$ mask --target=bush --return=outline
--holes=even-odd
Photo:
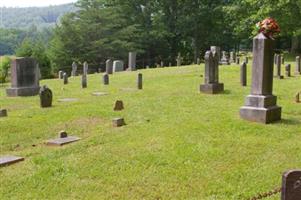
[[[8,73],[10,66],[11,60],[10,58],[5,56],[6,57],[1,57],[0,60],[0,83],[5,83],[8,75]]]

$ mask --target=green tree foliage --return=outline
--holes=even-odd
[[[11,59],[9,57],[5,56],[1,57],[0,58],[0,83],[5,83],[8,75],[8,71],[9,71]]]

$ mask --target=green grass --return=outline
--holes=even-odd
[[[247,122],[239,118],[239,108],[244,105],[244,100],[250,91],[250,87],[241,87],[239,83],[239,66],[220,67],[220,79],[225,85],[226,93],[213,96],[199,93],[198,89],[203,80],[200,76],[203,72],[203,65],[184,67],[142,70],[144,77],[144,91],[122,91],[121,88],[135,88],[137,72],[129,72],[114,74],[110,80],[110,86],[103,86],[101,82],[102,76],[98,74],[88,76],[88,89],[80,89],[80,77],[70,79],[70,85],[64,86],[61,80],[44,80],[41,84],[47,84],[54,92],[54,107],[42,110],[39,106],[39,97],[19,98],[9,98],[5,96],[5,87],[0,88],[0,105],[9,110],[9,117],[0,119],[0,135],[1,155],[12,154],[26,157],[26,161],[0,169],[0,199],[157,199],[237,200],[250,198],[259,192],[264,192],[281,185],[281,174],[288,169],[301,168],[301,117],[301,104],[294,103],[294,95],[300,89],[300,76],[274,81],[274,94],[278,96],[278,105],[283,106],[283,121],[268,125]],[[60,148],[51,148],[44,145],[45,140],[56,137],[58,132],[64,129],[72,135],[82,137],[82,141]],[[113,129],[111,120],[118,115],[125,118],[127,126]],[[124,100],[126,110],[114,113],[113,108],[115,100]],[[59,103],[59,98],[78,98],[79,102]],[[90,94],[96,91],[108,92],[109,96],[95,97]],[[250,63],[248,83],[250,86]],[[269,199],[279,199],[279,195]]]

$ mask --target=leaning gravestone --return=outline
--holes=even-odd
[[[11,97],[22,96],[33,96],[38,95],[40,89],[39,84],[38,64],[36,60],[32,58],[17,58],[12,61],[11,66],[11,88],[10,88],[6,90],[7,96]]]
[[[297,56],[296,59],[296,72],[294,72],[298,75],[300,75],[301,73],[301,60],[300,56]]]
[[[120,72],[124,71],[124,62],[120,60],[117,60],[113,62],[113,72]]]
[[[130,52],[129,54],[129,58],[128,63],[129,67],[128,71],[136,71],[136,59],[137,53],[135,52]]]
[[[282,187],[281,196],[281,200],[300,200],[301,198],[301,170],[293,170],[286,172],[283,174],[282,181]]]
[[[274,40],[266,36],[262,32],[253,39],[253,54],[252,81],[252,86],[251,95],[247,96],[246,100],[246,104],[240,110],[240,116],[244,119],[250,121],[264,123],[270,123],[281,119],[281,107],[278,107],[276,103],[278,98],[272,94],[273,90],[273,52]]]
[[[243,64],[241,66],[241,73],[240,77],[241,75],[240,81],[242,86],[247,86],[247,65],[244,61]]]
[[[106,62],[106,73],[109,74],[113,74],[113,61],[110,59],[109,58]]]
[[[200,91],[205,93],[212,94],[216,94],[224,91],[224,84],[220,83],[219,82],[219,78],[218,61],[218,57],[217,53],[212,53],[211,51],[207,51],[205,55],[205,84],[204,84],[200,86]]]
[[[42,86],[39,93],[40,99],[40,106],[43,108],[51,107],[52,105],[53,95],[51,90],[45,85],[43,86]]]
[[[5,109],[0,109],[0,118],[3,117],[7,117],[7,110]]]
[[[23,157],[11,156],[2,156],[4,157],[0,157],[0,167],[4,167],[18,162],[23,161],[24,161],[24,158]]]

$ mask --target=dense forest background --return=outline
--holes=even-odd
[[[20,56],[33,56],[39,60],[43,77],[51,77],[52,73],[62,68],[69,67],[73,61],[80,63],[86,61],[93,65],[101,65],[107,58],[127,60],[128,51],[138,51],[138,66],[142,67],[147,65],[152,66],[161,61],[175,63],[176,58],[179,54],[184,58],[184,63],[189,64],[202,57],[207,49],[212,45],[220,46],[225,50],[247,50],[251,48],[252,37],[256,35],[255,24],[266,17],[273,17],[278,21],[282,31],[280,36],[277,40],[277,49],[286,50],[296,54],[301,50],[301,0],[160,0],[79,0],[75,5],[71,4],[42,8],[2,8],[2,25],[0,31],[0,55],[13,54]]]

